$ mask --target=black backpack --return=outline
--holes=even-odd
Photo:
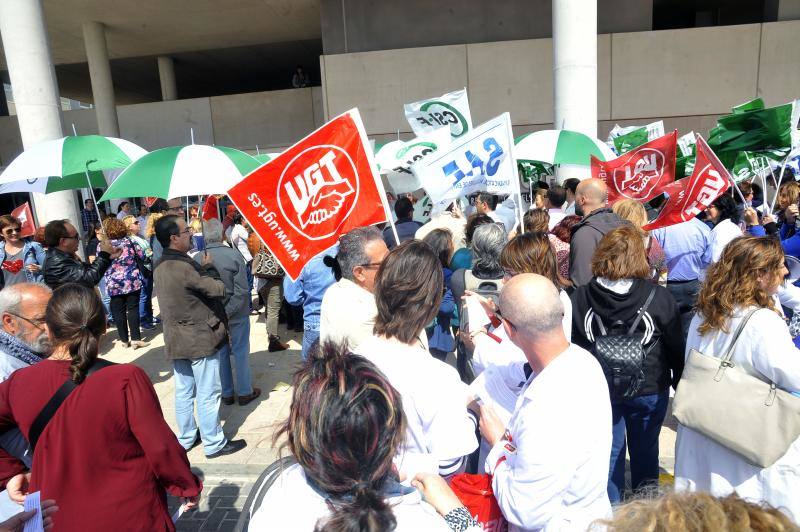
[[[625,323],[619,320],[613,323],[608,331],[597,313],[593,311],[593,317],[599,328],[600,334],[596,336],[592,351],[600,364],[608,383],[611,401],[629,399],[637,396],[645,381],[644,366],[644,360],[656,342],[652,343],[646,350],[643,345],[644,335],[635,331],[643,315],[651,303],[657,288],[653,287],[633,322],[626,330]]]

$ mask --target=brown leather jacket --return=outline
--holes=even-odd
[[[165,352],[168,359],[193,359],[202,358],[214,354],[227,339],[226,319],[222,299],[225,294],[224,284],[219,278],[219,273],[211,266],[206,267],[198,265],[186,254],[168,248],[164,250],[161,259],[154,270],[154,290],[158,300],[163,326],[165,345]]]

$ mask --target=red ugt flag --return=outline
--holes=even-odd
[[[592,156],[591,161],[591,169],[592,177],[604,180],[607,184],[609,205],[625,198],[645,202],[662,193],[662,188],[675,180],[677,141],[677,129],[671,133],[653,140],[634,149],[613,160],[604,162]]]
[[[21,231],[19,235],[21,237],[29,237],[34,235],[36,230],[32,213],[29,203],[27,202],[14,209],[11,213],[11,215],[17,218],[21,224]]]
[[[358,110],[353,109],[332,120],[263,166],[255,170],[227,192],[230,198],[292,280],[298,277],[304,265],[316,255],[335,244],[339,235],[357,227],[379,223],[387,220],[382,200],[385,196],[382,184],[376,173],[372,153]]]
[[[728,189],[732,181],[731,176],[702,137],[698,133],[696,145],[696,161],[693,173],[690,177],[682,179],[667,186],[664,190],[669,196],[657,218],[641,228],[648,231],[688,221],[704,210],[716,199]]]

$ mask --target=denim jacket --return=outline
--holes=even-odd
[[[23,249],[23,260],[25,268],[31,264],[36,264],[42,267],[45,259],[45,252],[43,248],[39,243],[26,238]],[[27,282],[36,283],[43,283],[43,274],[41,269],[37,272],[31,272],[25,269],[25,273]],[[0,263],[6,260],[6,253],[5,249],[6,241],[0,242]],[[0,274],[0,286],[4,283]]]

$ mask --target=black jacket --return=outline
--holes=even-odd
[[[603,287],[593,278],[588,284],[578,287],[571,296],[573,310],[572,315],[572,342],[592,352],[593,342],[588,339],[599,335],[598,327],[590,313],[590,309],[598,314],[607,330],[617,319],[623,322],[629,327],[652,289],[657,288],[654,297],[639,323],[637,330],[645,334],[645,349],[651,348],[645,359],[645,382],[638,395],[656,394],[666,389],[671,385],[676,386],[684,366],[685,339],[682,330],[680,313],[673,297],[667,289],[646,280],[634,279],[632,289],[626,294],[618,294]]]
[[[591,261],[598,244],[604,235],[626,222],[622,219],[609,208],[604,208],[593,211],[571,229],[569,276],[575,286],[585,285],[592,278]]]
[[[51,289],[55,289],[64,284],[74,282],[92,288],[96,286],[112,262],[110,255],[100,250],[92,264],[84,263],[74,256],[56,248],[47,249],[43,268],[44,281]]]

